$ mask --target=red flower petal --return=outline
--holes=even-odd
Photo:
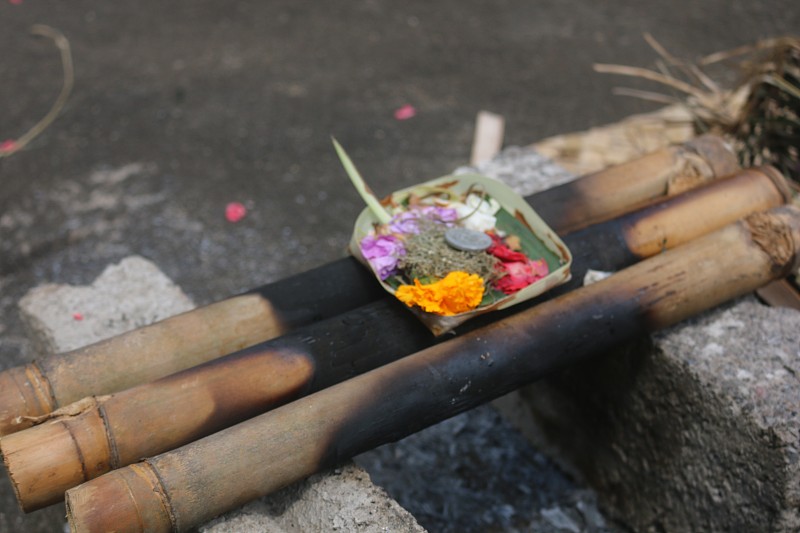
[[[505,275],[495,282],[495,287],[506,294],[511,294],[520,290],[546,276],[550,272],[547,264],[543,259],[537,260],[527,260],[524,262],[516,262],[500,263],[498,267],[500,271],[504,271]]]
[[[237,223],[245,217],[247,213],[247,209],[242,203],[238,202],[231,202],[227,204],[225,211],[225,216],[228,221],[232,223]]]
[[[12,139],[8,139],[0,143],[0,152],[11,152],[16,150],[18,145],[16,141]]]
[[[72,318],[76,321],[81,321],[85,318],[84,317],[81,312],[75,312],[74,314],[73,312]]]
[[[503,242],[501,238],[494,234],[489,234],[493,241],[493,243],[487,250],[487,252],[505,262],[524,262],[528,260],[527,256],[523,253],[512,250]]]
[[[394,118],[397,120],[406,120],[411,118],[416,115],[416,109],[411,105],[407,104],[397,109],[394,113]]]

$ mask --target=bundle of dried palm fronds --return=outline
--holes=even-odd
[[[676,58],[669,53],[650,35],[644,35],[647,41],[660,56],[656,70],[617,65],[595,65],[596,71],[637,77],[657,82],[678,93],[672,95],[621,88],[615,92],[660,102],[684,106],[689,111],[696,133],[713,132],[727,135],[735,144],[744,165],[772,164],[780,169],[800,187],[800,37],[786,37],[766,40],[750,45],[708,56],[694,63]],[[726,88],[706,72],[713,66],[729,66],[733,61],[735,69],[741,73],[738,81]]]
[[[796,183],[800,183],[800,38],[784,38],[767,43],[748,52],[747,70],[744,83],[748,90],[748,98],[737,121],[729,131],[737,141],[744,163],[753,165],[767,163],[776,166]]]
[[[622,121],[581,132],[561,135],[538,141],[534,148],[576,174],[590,173],[670,145],[684,142],[701,133],[715,133],[728,139],[735,148],[744,167],[770,164],[780,169],[797,192],[795,202],[800,204],[800,37],[784,37],[760,41],[755,44],[713,54],[694,62],[679,59],[672,55],[651,36],[646,34],[644,38],[659,56],[655,69],[603,64],[595,65],[595,71],[634,77],[655,82],[669,89],[668,93],[619,88],[615,92],[669,105],[654,112],[629,117]],[[795,288],[782,288],[777,298],[762,296],[768,302],[800,309],[800,272],[792,282]]]

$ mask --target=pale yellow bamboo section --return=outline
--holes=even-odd
[[[53,411],[87,396],[105,394],[148,382],[279,335],[286,329],[268,301],[255,293],[232,298],[184,313],[83,348],[0,373],[0,436],[30,427],[41,417],[49,417]]]
[[[61,501],[66,490],[114,469],[171,449],[263,412],[292,398],[309,385],[314,375],[314,361],[302,352],[274,348],[269,350],[252,350],[248,356],[228,360],[223,364],[203,365],[96,400],[89,398],[76,407],[73,415],[60,417],[29,429],[0,438],[0,451],[22,511],[30,512]]]
[[[706,186],[691,191],[621,218],[622,228],[626,244],[632,253],[640,257],[649,257],[695,238],[700,234],[709,232],[753,213],[774,208],[790,201],[792,194],[787,181],[775,167],[766,166],[755,169],[744,169],[725,179],[717,180]]]
[[[695,119],[690,109],[683,105],[676,104],[648,113],[632,115],[618,122],[593,128],[588,130],[557,135],[536,142],[531,146],[577,176],[599,171],[605,168],[623,163],[669,146],[686,142],[696,136]]]

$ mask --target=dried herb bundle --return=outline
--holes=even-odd
[[[497,277],[495,266],[497,260],[492,255],[482,252],[472,252],[456,250],[445,242],[444,233],[448,227],[438,224],[431,224],[418,234],[409,236],[406,242],[406,255],[400,260],[400,266],[406,273],[409,278],[424,279],[428,278],[439,279],[444,278],[450,271],[462,271],[472,274],[476,274],[489,283]]]

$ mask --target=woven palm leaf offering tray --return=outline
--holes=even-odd
[[[350,179],[368,206],[357,218],[349,248],[351,254],[372,271],[385,290],[402,302],[436,335],[447,332],[469,319],[487,312],[503,309],[532,298],[570,279],[571,254],[564,244],[522,197],[500,181],[477,174],[446,176],[394,192],[381,201],[375,197],[342,147],[334,140],[334,146]]]

